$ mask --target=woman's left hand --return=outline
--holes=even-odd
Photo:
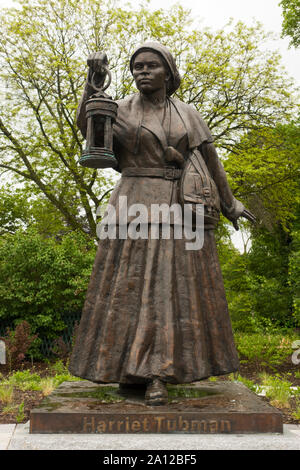
[[[243,217],[247,219],[251,222],[254,223],[256,222],[256,218],[249,210],[245,208],[239,217]],[[238,223],[237,224],[238,217],[237,219],[233,221],[233,225],[236,231],[237,230],[238,232],[239,228]]]

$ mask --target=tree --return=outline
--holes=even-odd
[[[60,211],[56,209],[46,196],[42,194],[34,194],[34,188],[28,188],[26,184],[22,187],[15,187],[7,184],[0,187],[0,235],[16,233],[20,229],[25,230],[29,228],[35,228],[39,233],[45,237],[56,236],[60,236],[73,230],[71,227],[67,227],[64,219]]]
[[[255,227],[249,227],[252,245],[249,253],[226,263],[224,269],[225,281],[234,327],[250,330],[254,326],[270,325],[283,327],[299,325],[299,286],[300,282],[298,265],[299,255],[299,205],[300,197],[299,168],[300,143],[299,120],[285,125],[279,125],[274,128],[267,128],[259,132],[250,132],[243,137],[234,151],[227,155],[224,165],[230,175],[230,181],[236,195],[256,213],[258,221]],[[234,284],[234,277],[239,280],[239,285]]]
[[[224,150],[233,150],[244,132],[274,126],[289,119],[294,110],[293,84],[280,69],[280,58],[277,53],[263,52],[260,48],[267,36],[259,24],[249,27],[241,23],[227,25],[227,30],[212,33],[193,24],[190,12],[177,5],[168,11],[162,9],[152,12],[143,5],[135,9],[129,5],[125,10],[109,0],[20,0],[19,7],[4,11],[2,17],[2,32],[0,40],[0,79],[7,87],[0,111],[0,168],[19,184],[26,185],[28,195],[42,195],[61,215],[66,226],[95,236],[96,228],[95,210],[111,185],[111,181],[105,172],[81,168],[77,163],[84,143],[75,123],[75,112],[86,75],[86,56],[94,50],[104,50],[108,52],[113,78],[110,92],[116,100],[134,91],[133,80],[128,67],[128,58],[138,43],[148,39],[157,40],[168,46],[176,57],[183,78],[178,97],[196,107],[207,122],[216,138],[216,145]]]
[[[296,208],[299,203],[300,194],[299,185],[300,143],[299,120],[284,125],[280,124],[273,128],[265,128],[258,131],[249,132],[243,136],[233,151],[227,154],[224,163],[225,168],[228,172],[231,186],[236,196],[242,200],[250,209],[254,211],[260,223],[270,231],[279,226],[288,233],[293,222]]]
[[[290,287],[292,296],[292,304],[294,320],[299,328],[300,322],[300,222],[300,216],[298,213],[298,218],[297,223],[291,234],[292,238],[291,249],[289,259],[289,270],[288,283]]]
[[[293,46],[297,48],[300,44],[300,0],[281,0],[280,4],[279,4],[282,8],[283,21],[282,26],[282,37],[288,36],[290,39],[290,46]]]

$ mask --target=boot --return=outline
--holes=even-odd
[[[147,405],[154,406],[163,405],[167,404],[168,400],[168,394],[166,386],[166,384],[159,379],[155,379],[150,383],[148,384],[145,395],[145,401]]]

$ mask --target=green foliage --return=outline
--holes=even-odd
[[[247,226],[251,236],[251,249],[241,255],[233,255],[226,260],[221,259],[230,311],[234,328],[245,331],[253,331],[254,326],[270,321],[275,326],[298,326],[300,321],[299,308],[299,287],[300,283],[299,262],[299,245],[298,241],[300,189],[299,181],[300,143],[299,122],[295,122],[249,133],[242,138],[232,153],[228,154],[224,162],[234,194],[257,216],[257,223],[255,227]]]
[[[235,249],[230,249],[228,252],[228,258],[224,260],[224,257],[220,259],[226,294],[233,329],[239,331],[253,331],[251,320],[253,315],[253,308],[250,290],[250,277],[247,268],[247,254],[241,254]]]
[[[220,260],[223,275],[224,283],[232,324],[235,331],[252,332],[262,332],[271,325],[272,329],[297,326],[297,321],[293,309],[293,299],[291,293],[291,287],[288,282],[288,277],[290,245],[287,241],[287,235],[281,230],[270,232],[266,228],[253,231],[251,250],[242,254],[234,248],[222,244]],[[297,278],[293,280],[294,284]]]
[[[295,231],[291,233],[293,239],[292,244],[288,235],[282,231],[268,232],[265,228],[254,233],[251,250],[247,253],[240,254],[234,249],[227,248],[227,258],[224,254],[224,243],[222,249],[221,264],[227,298],[233,329],[238,332],[252,333],[256,332],[262,334],[267,331],[276,333],[276,329],[289,329],[300,325],[299,300],[300,296],[299,249]]]
[[[300,198],[299,182],[300,150],[300,142],[299,121],[274,127],[262,128],[258,131],[246,133],[236,146],[234,152],[227,154],[224,166],[229,175],[230,184],[236,197],[242,200],[247,207],[254,212],[260,225],[272,231],[279,225],[287,232],[293,221],[294,213]]]
[[[34,231],[25,232],[19,231],[14,236],[9,235],[3,236],[0,242],[0,314],[1,322],[17,323],[25,319],[30,325],[33,334],[38,333],[39,337],[55,338],[65,327],[64,316],[71,313],[81,311],[95,255],[95,246],[92,241],[87,242],[85,237],[79,233],[73,233],[66,235],[59,241],[52,238],[44,238]]]
[[[259,332],[261,333],[235,333],[235,342],[237,350],[240,356],[241,362],[249,362],[254,364],[258,367],[264,366],[275,367],[283,363],[286,359],[292,355],[293,351],[292,346],[295,336],[291,335],[290,336],[279,334]]]
[[[29,390],[36,391],[40,390],[39,383],[40,385],[41,377],[36,373],[32,373],[28,370],[24,370],[26,371],[16,371],[4,382],[14,387],[23,391]]]
[[[283,19],[282,28],[282,37],[288,36],[290,39],[290,44],[297,48],[300,44],[300,0],[281,0],[280,4],[282,8]]]
[[[253,392],[255,393],[259,393],[261,391],[261,387],[260,387],[251,380],[241,376],[242,375],[238,374],[237,377],[232,377],[231,376],[232,380],[237,380],[237,381],[242,383]]]
[[[24,408],[25,405],[23,401],[18,407],[18,410],[16,415],[16,419],[17,423],[22,423],[24,420],[25,419]]]
[[[262,384],[266,390],[266,397],[270,399],[271,405],[281,408],[285,408],[290,406],[289,402],[291,397],[293,393],[291,389],[291,383],[288,381],[283,379],[283,377],[277,374],[274,376],[266,374],[262,374]]]
[[[0,188],[0,222],[2,238],[0,242],[0,317],[1,321],[26,319],[39,337],[55,338],[64,328],[64,314],[81,310],[95,252],[94,247],[86,235],[96,236],[96,207],[106,199],[105,194],[115,178],[111,172],[84,169],[77,164],[84,142],[76,125],[76,109],[86,76],[86,56],[96,50],[104,50],[108,53],[112,75],[111,93],[117,100],[135,91],[127,61],[137,44],[146,40],[156,40],[168,46],[175,57],[182,77],[182,83],[176,97],[196,107],[212,130],[234,193],[257,216],[258,224],[254,231],[245,224],[245,233],[251,231],[252,247],[241,254],[231,245],[228,227],[223,218],[216,235],[231,318],[235,330],[253,332],[270,324],[292,326],[300,323],[299,290],[299,249],[296,211],[299,206],[299,124],[295,119],[298,102],[293,82],[282,69],[280,55],[265,50],[265,43],[270,37],[257,22],[251,26],[230,22],[221,30],[214,32],[198,27],[189,11],[180,6],[150,11],[147,1],[135,7],[129,4],[122,8],[118,2],[89,0],[20,0],[17,7],[3,11],[0,44],[0,80],[7,85],[0,108],[0,169],[10,181]],[[287,11],[297,7],[298,2],[283,2],[282,7]]]
[[[67,367],[63,360],[59,359],[60,360],[57,360],[53,363],[50,365],[49,369],[50,373],[52,373],[55,375],[64,375],[69,374],[68,368]]]
[[[300,210],[298,209],[297,217],[293,226],[291,233],[291,249],[289,257],[288,276],[288,283],[292,294],[293,314],[296,324],[300,326]]]
[[[292,416],[296,419],[300,420],[300,400],[297,400],[297,406],[296,411],[292,413]]]
[[[3,405],[9,405],[12,403],[14,395],[13,392],[13,386],[11,385],[1,384],[0,387],[0,403]]]
[[[128,65],[129,58],[137,44],[145,40],[157,40],[169,46],[176,59],[183,79],[178,97],[197,108],[207,122],[216,138],[216,144],[222,149],[233,150],[242,135],[250,130],[271,127],[280,122],[286,122],[295,111],[294,84],[280,69],[280,55],[261,48],[269,37],[258,23],[250,27],[239,22],[214,33],[195,24],[189,11],[178,5],[166,10],[149,11],[147,1],[135,8],[129,3],[122,9],[119,3],[108,0],[20,0],[14,9],[4,10],[1,20],[2,30],[0,41],[0,81],[8,85],[0,107],[0,168],[17,184],[25,185],[30,208],[18,218],[20,206],[17,202],[11,207],[9,220],[4,223],[8,230],[14,230],[23,218],[44,219],[41,228],[48,224],[47,230],[54,234],[55,223],[96,236],[96,209],[112,183],[111,173],[79,167],[78,160],[83,148],[83,141],[76,124],[76,110],[86,75],[86,56],[96,50],[107,50],[113,79],[110,91],[114,98],[121,98],[135,91]],[[31,205],[42,198],[49,203],[47,214],[37,206],[38,216],[32,213]]]
[[[63,370],[65,371],[60,370],[60,373],[55,373],[54,370],[50,370],[48,375],[46,377],[42,377],[37,373],[33,373],[29,370],[17,371],[11,374],[7,379],[3,381],[1,386],[12,387],[19,390],[24,391],[28,390],[33,391],[41,391],[47,395],[47,388],[50,384],[51,389],[58,387],[62,382],[67,381],[76,381],[80,380],[69,373],[67,369]],[[48,379],[52,379],[50,383]]]
[[[252,243],[252,247],[248,255],[248,266],[251,273],[251,283],[250,287],[252,308],[255,317],[267,319],[272,322],[273,326],[290,327],[294,324],[292,316],[292,301],[290,288],[288,284],[288,260],[290,249],[287,235],[281,230],[272,232],[262,229],[257,232],[253,238]]]

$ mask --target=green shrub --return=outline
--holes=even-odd
[[[237,350],[240,356],[241,363],[248,361],[258,366],[266,366],[275,367],[283,363],[293,353],[292,344],[295,338],[294,336],[285,336],[278,334],[264,333],[235,333],[235,342]]]
[[[5,324],[18,323],[22,320],[26,320],[30,324],[32,333],[38,335],[40,339],[46,338],[51,339],[58,337],[60,332],[66,327],[64,317],[69,314],[81,311],[95,255],[96,248],[93,241],[88,241],[84,235],[74,232],[64,236],[60,241],[53,238],[45,238],[32,230],[25,232],[19,231],[12,236],[8,235],[1,237],[0,244],[0,323]]]
[[[256,330],[255,323],[270,322],[275,328],[293,328],[299,325],[300,318],[299,275],[299,249],[300,237],[296,237],[300,230],[292,234],[293,242],[292,247],[286,232],[279,228],[270,232],[264,228],[256,228],[251,231],[252,246],[248,253],[239,253],[228,244],[221,244],[220,259],[229,311],[234,331],[241,331],[253,334]]]
[[[63,381],[76,381],[80,380],[80,379],[71,375],[66,368],[64,370],[60,369],[59,373],[55,373],[55,371],[50,369],[47,376],[42,378],[39,374],[35,373],[31,373],[30,370],[21,371],[17,371],[13,373],[4,381],[2,386],[10,386],[23,391],[29,390],[34,391],[41,391],[45,394],[47,390],[52,390],[60,385]]]
[[[32,373],[28,370],[24,370],[26,371],[19,371],[15,372],[11,375],[9,377],[5,382],[10,385],[14,387],[23,391],[30,390],[34,391],[38,391],[40,390],[40,386],[41,378],[38,373]]]

